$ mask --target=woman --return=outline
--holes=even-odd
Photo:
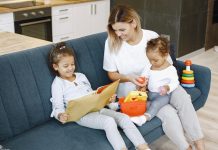
[[[116,7],[112,10],[109,18],[108,27],[108,39],[106,40],[105,47],[104,62],[103,67],[108,73],[109,78],[114,81],[120,78],[120,83],[117,94],[119,96],[117,97],[126,96],[129,91],[136,90],[136,86],[142,86],[137,80],[145,66],[149,67],[150,63],[146,57],[145,50],[148,40],[158,37],[158,34],[152,31],[146,30],[141,29],[140,18],[136,11],[129,7],[120,5]],[[159,111],[157,115],[161,120],[163,129],[166,135],[182,150],[190,150],[192,149],[190,145],[186,140],[184,134],[184,130],[189,137],[194,143],[197,150],[204,150],[203,134],[195,111],[191,102],[191,98],[180,85],[172,94],[169,104],[165,106]],[[168,58],[168,62],[172,63],[171,58]]]

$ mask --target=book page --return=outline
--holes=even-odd
[[[109,101],[110,97],[114,95],[115,94],[119,84],[119,80],[115,81],[106,87],[101,93],[97,94],[95,94],[93,93],[79,98],[69,101],[66,110],[66,112],[69,116],[67,122],[77,121],[78,120],[85,115],[90,112],[93,112],[98,111],[104,107],[106,106],[106,105]]]

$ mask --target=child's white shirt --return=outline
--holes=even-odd
[[[135,45],[131,45],[124,41],[122,43],[121,47],[117,53],[115,52],[111,52],[108,45],[108,39],[106,40],[105,47],[104,56],[103,69],[110,72],[117,72],[124,75],[133,75],[140,76],[142,72],[146,66],[150,66],[150,63],[147,57],[145,52],[146,50],[147,42],[152,39],[157,38],[159,35],[155,32],[148,30],[142,30],[143,32],[143,37],[141,41],[139,43]],[[131,91],[136,90],[136,85],[131,82],[123,82],[125,83],[120,83],[117,92],[117,96],[119,97],[126,96]],[[172,61],[170,57],[168,59],[172,65]]]
[[[51,114],[51,117],[56,117],[54,118],[58,119],[58,114],[60,113],[64,113],[66,108],[67,103],[71,100],[73,100],[80,97],[88,94],[94,91],[92,89],[90,83],[84,74],[80,73],[75,73],[76,77],[74,81],[71,81],[73,82],[61,78],[57,76],[55,78],[52,84],[51,89],[52,96],[50,100],[52,103],[52,108],[53,110]]]
[[[176,68],[172,65],[170,65],[170,66],[162,70],[153,70],[146,68],[144,70],[142,74],[142,76],[144,76],[148,78],[148,87],[149,91],[154,92],[160,92],[160,87],[166,85],[168,85],[170,87],[170,91],[166,92],[169,94],[170,93],[177,88],[179,84],[177,72]]]

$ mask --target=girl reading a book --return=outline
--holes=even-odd
[[[63,124],[68,120],[69,114],[65,113],[66,107],[69,101],[88,94],[88,93],[93,92],[90,83],[84,74],[75,72],[75,56],[72,49],[68,48],[64,43],[58,43],[56,47],[52,49],[49,56],[51,67],[56,74],[56,76],[52,84],[51,89],[52,95],[51,99],[52,105],[53,110],[50,117],[54,117]],[[127,115],[108,109],[104,108],[99,111],[88,113],[75,123],[79,124],[79,125],[95,129],[100,129],[105,131],[107,139],[115,150],[127,150],[125,143],[121,135],[118,130],[117,126],[123,129],[124,132],[138,150],[149,150],[148,146],[144,139],[136,127],[132,122]]]

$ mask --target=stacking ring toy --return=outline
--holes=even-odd
[[[192,64],[191,60],[187,60],[184,62],[186,66],[186,69],[182,71],[181,84],[181,86],[188,88],[191,88],[195,86],[194,73],[194,71],[190,69],[191,64]]]

